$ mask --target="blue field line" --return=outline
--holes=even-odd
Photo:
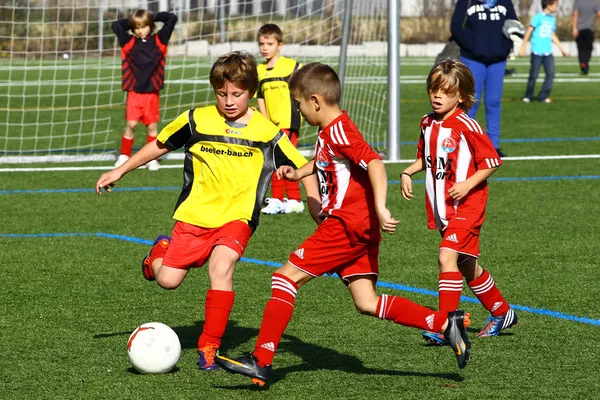
[[[28,234],[16,234],[12,233],[4,234],[0,234],[0,238],[36,238],[59,237],[98,237],[114,239],[145,245],[151,245],[154,241],[127,236],[99,232],[97,233],[76,233],[50,233]],[[509,304],[513,309],[546,316],[592,325],[600,326],[600,320],[576,316],[552,310],[535,308],[521,305]],[[408,286],[390,282],[379,281],[377,284],[378,287],[391,289],[403,292],[406,292],[437,297],[438,293],[435,291]],[[239,261],[260,265],[278,268],[283,263],[243,257]],[[478,299],[466,296],[461,296],[461,301],[472,303],[479,303]],[[327,275],[327,277],[339,279],[336,275]]]
[[[489,178],[488,181],[546,181],[569,180],[591,180],[600,179],[600,175],[582,175],[580,176],[552,176],[530,177],[507,177]],[[49,193],[53,194],[60,193],[95,193],[95,189],[91,188],[77,188],[75,189],[41,189],[19,190],[0,190],[0,195],[21,194],[45,194]],[[165,187],[140,187],[118,188],[111,189],[116,192],[122,191],[125,192],[148,191],[177,191],[181,190],[181,186],[169,186]],[[387,184],[396,185],[400,184],[400,180],[389,180]],[[412,183],[425,183],[425,180],[414,179]]]

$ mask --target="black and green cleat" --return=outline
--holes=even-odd
[[[248,353],[238,359],[232,359],[219,355],[215,356],[215,362],[222,368],[231,373],[239,374],[250,377],[253,384],[262,388],[266,383],[270,375],[272,368],[271,364],[263,367],[260,366],[256,357],[252,353]]]

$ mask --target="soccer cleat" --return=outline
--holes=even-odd
[[[446,329],[443,333],[446,338],[448,343],[455,353],[459,368],[463,370],[470,358],[470,354],[471,344],[467,335],[466,329],[470,324],[470,313],[465,313],[462,309],[448,313],[448,324]]]
[[[148,171],[158,171],[160,168],[160,164],[158,160],[150,160],[146,165]]]
[[[280,199],[272,198],[267,205],[267,206],[261,209],[261,212],[265,214],[272,215],[281,214],[285,212],[285,208],[284,201],[283,203]]]
[[[142,262],[142,272],[145,279],[151,281],[155,280],[154,274],[152,270],[152,262],[157,258],[163,258],[169,246],[171,239],[169,236],[161,235],[156,238],[150,251],[144,258]]]
[[[262,388],[266,383],[270,375],[272,368],[271,364],[263,367],[259,365],[258,360],[252,353],[248,353],[241,357],[236,359],[231,359],[218,355],[215,358],[216,363],[222,368],[231,373],[235,373],[250,377],[253,384]]]
[[[526,97],[525,96],[522,100],[523,103],[530,103],[531,101],[531,99]]]
[[[285,214],[294,213],[302,213],[304,210],[304,205],[302,201],[295,200],[291,199],[284,201],[284,212]]]
[[[502,330],[507,329],[518,324],[518,320],[516,312],[515,313],[511,308],[507,313],[501,316],[494,316],[490,315],[486,321],[484,328],[475,336],[479,337],[487,337],[498,336]]]
[[[115,167],[119,167],[125,163],[130,157],[124,154],[120,154],[117,159],[114,165]]]
[[[426,330],[422,332],[422,336],[428,345],[443,346],[447,346],[448,342],[443,334],[441,333]]]
[[[218,369],[219,367],[215,362],[215,356],[217,356],[219,351],[219,346],[213,343],[210,343],[205,346],[197,350],[198,356],[199,354],[198,366],[201,370],[210,371]]]

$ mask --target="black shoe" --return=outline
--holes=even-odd
[[[218,355],[215,358],[215,362],[222,368],[231,373],[236,373],[250,377],[254,385],[261,387],[265,385],[270,375],[272,368],[271,364],[260,368],[257,358],[253,354],[248,353],[241,357],[236,359],[231,359]]]
[[[502,158],[507,157],[507,154],[506,154],[499,148],[494,149],[497,151],[499,157]]]
[[[505,76],[511,76],[515,74],[516,74],[516,70],[515,68],[511,68],[509,69],[505,69]]]
[[[470,325],[470,314],[460,310],[448,313],[448,324],[446,330],[444,331],[444,335],[448,342],[448,343],[455,353],[459,368],[463,370],[470,358],[470,354],[471,344],[467,336],[466,327]]]

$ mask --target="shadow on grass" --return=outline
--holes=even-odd
[[[446,373],[405,371],[365,367],[360,359],[353,355],[345,354],[333,349],[306,342],[293,335],[284,334],[278,350],[278,355],[285,352],[294,354],[302,359],[302,363],[288,367],[274,368],[269,381],[269,385],[273,385],[291,373],[306,371],[327,370],[338,371],[363,375],[378,375],[424,377],[432,377],[459,382],[463,381],[464,377],[458,373]],[[228,326],[221,347],[221,353],[225,354],[232,349],[236,349],[249,341],[253,344],[259,329],[239,326],[236,321],[229,321]],[[198,321],[194,326],[188,326],[172,327],[179,337],[182,349],[197,349],[197,340],[201,332],[204,321]],[[264,390],[248,383],[248,385],[216,386],[218,388],[234,390]],[[99,339],[117,336],[129,336],[131,332],[122,332],[108,333],[95,335],[94,338]],[[131,367],[130,372],[136,373]],[[251,346],[246,350],[252,350]],[[448,357],[452,356],[449,352]],[[239,376],[244,379],[248,378]]]

